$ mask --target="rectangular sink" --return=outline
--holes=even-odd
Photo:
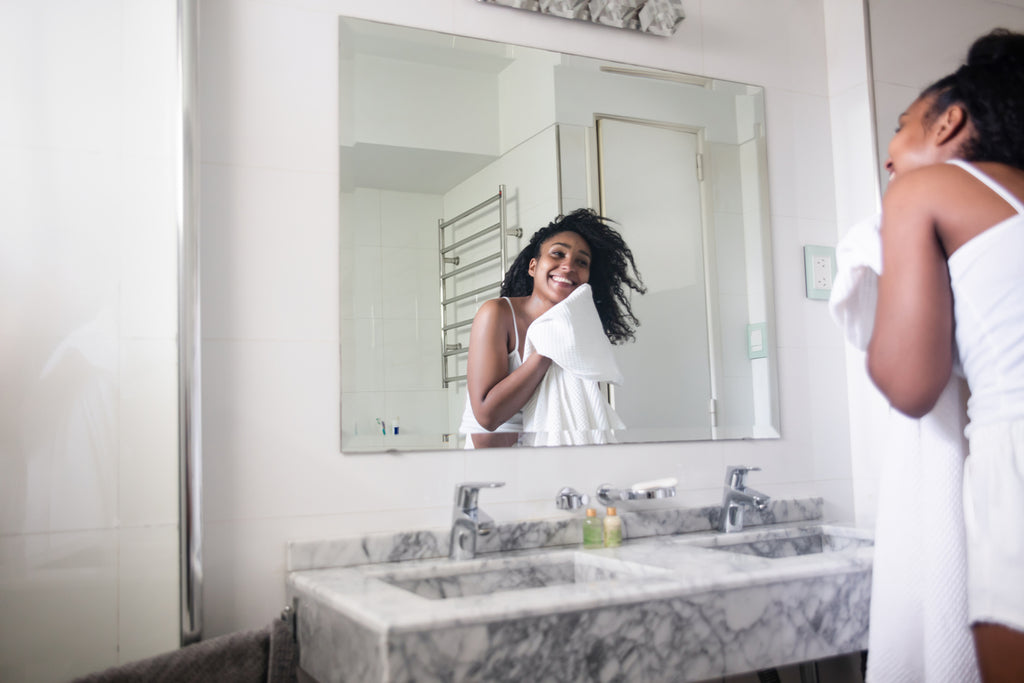
[[[811,527],[766,531],[755,531],[743,532],[733,535],[723,535],[697,541],[692,544],[715,550],[767,558],[781,558],[835,552],[864,547],[873,547],[873,540],[854,529],[839,527],[816,526]]]
[[[389,573],[376,577],[381,581],[428,599],[439,600],[573,584],[586,584],[632,578],[661,573],[657,570],[604,557],[593,557],[580,552],[541,559],[522,558],[516,561],[489,562],[481,565],[457,563],[445,567],[419,571],[413,570]]]

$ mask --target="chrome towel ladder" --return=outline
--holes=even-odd
[[[448,322],[448,305],[494,290],[498,293],[508,266],[506,236],[522,237],[521,228],[508,229],[507,225],[505,185],[499,185],[497,194],[486,199],[475,206],[448,220],[438,219],[441,346],[442,385],[446,389],[451,382],[465,380],[467,375],[449,375],[449,359],[468,353],[468,344],[449,342],[449,333],[472,325],[472,318]],[[449,296],[449,285],[454,284],[453,278],[465,274],[493,261],[499,261],[498,279],[472,290]],[[456,224],[473,217],[489,208],[494,202],[498,203],[498,222],[487,226],[462,239],[446,238],[446,228],[451,234]],[[461,264],[460,257],[454,251],[492,236],[497,236],[497,251],[485,255],[469,263]]]

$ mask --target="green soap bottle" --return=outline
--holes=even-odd
[[[617,511],[615,507],[609,507],[605,510],[607,514],[604,520],[603,527],[603,537],[605,547],[617,547],[621,545],[622,541],[622,533],[621,518],[617,515]]]
[[[603,526],[601,521],[597,516],[595,508],[587,508],[586,512],[586,516],[583,521],[583,548],[588,549],[600,548],[604,546],[603,536]]]

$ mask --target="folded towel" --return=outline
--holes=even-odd
[[[228,683],[296,683],[298,666],[297,649],[289,622],[280,619],[263,629],[232,633],[188,645],[177,650],[111,668],[76,679],[73,683],[177,683],[181,681],[216,681]]]
[[[524,349],[524,361],[535,352],[552,359],[552,363],[534,394],[523,408],[524,434],[521,443],[529,445],[577,445],[615,442],[614,430],[624,428],[624,424],[608,403],[601,390],[599,382],[622,383],[622,375],[615,360],[610,343],[604,333],[589,285],[585,284],[578,287],[565,299],[534,320],[527,331]]]
[[[962,476],[967,447],[962,433],[967,421],[964,400],[966,387],[959,377],[952,377],[932,411],[919,420],[911,419],[890,408],[884,442],[886,446],[879,483],[872,585],[867,680],[872,683],[969,683],[980,680],[967,616],[966,551],[962,501]],[[877,299],[877,279],[882,270],[879,216],[852,226],[837,247],[837,273],[829,303],[830,313],[852,346],[865,351],[871,336]]]

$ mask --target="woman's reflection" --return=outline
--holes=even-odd
[[[476,313],[471,329],[467,366],[467,400],[460,431],[467,435],[466,448],[516,446],[524,430],[524,407],[532,401],[536,409],[538,390],[552,365],[552,357],[569,359],[562,362],[570,373],[581,372],[591,379],[609,380],[606,358],[614,365],[609,353],[603,356],[591,333],[601,328],[608,342],[616,344],[634,339],[634,330],[639,323],[630,306],[627,288],[642,294],[646,291],[629,247],[607,220],[588,208],[559,217],[535,233],[506,273],[498,299],[487,300]],[[574,408],[575,400],[551,413],[547,405],[557,401],[541,401],[543,415],[527,415],[527,426],[545,423],[582,432],[618,426],[613,412],[610,426],[600,417],[593,417],[593,398],[583,399],[577,415],[562,415],[558,412]],[[527,346],[527,331],[542,316],[547,325],[547,346]],[[563,302],[562,316],[544,315]],[[587,329],[585,317],[593,318],[594,325]],[[573,333],[579,334],[578,343],[570,344]],[[560,339],[572,348],[557,348]],[[544,389],[557,395],[559,386]]]

